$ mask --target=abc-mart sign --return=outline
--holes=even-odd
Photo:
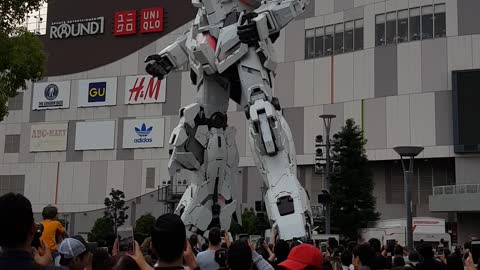
[[[165,119],[163,118],[149,118],[147,119],[130,119],[124,121],[123,140],[123,148],[127,149],[134,148],[157,148],[164,147]]]
[[[39,83],[35,83],[33,87],[33,93],[32,110],[37,110],[60,109],[69,108],[70,92],[70,81],[63,81],[59,82],[53,82]]]
[[[65,21],[56,22],[52,22],[50,26],[50,39],[64,39],[72,37],[76,37],[89,35],[104,34],[104,17],[94,17],[96,18],[77,19]]]

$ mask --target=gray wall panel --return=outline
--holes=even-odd
[[[386,127],[386,98],[379,98],[377,99],[370,99],[364,101],[364,131],[367,142],[366,149],[379,149],[386,148],[387,140],[386,136],[387,132]]]
[[[345,124],[344,113],[344,103],[338,103],[334,104],[330,104],[324,105],[324,114],[333,114],[337,117],[333,119],[331,125],[331,133],[330,131],[331,136],[340,130],[343,125]],[[317,124],[322,126],[322,130],[323,128],[323,121],[321,122],[319,118],[315,118],[313,124]]]
[[[480,9],[480,1],[476,0],[458,0],[457,4],[458,18],[458,35],[463,35],[480,34],[480,17],[478,13]]]
[[[27,123],[23,123],[21,127],[20,145],[19,162],[20,163],[33,163],[35,160],[35,154],[30,152],[29,149],[30,144],[31,128],[31,124]]]
[[[453,144],[453,131],[452,122],[453,124],[452,115],[452,94],[449,90],[435,93],[435,115],[436,137],[436,145],[449,145]]]
[[[358,7],[350,9],[344,11],[344,21],[346,21],[358,19],[364,18],[364,6],[359,6],[361,7]]]
[[[354,0],[335,0],[334,3],[334,12],[339,12],[344,10],[351,9],[354,7]]]
[[[40,111],[36,111],[30,110],[30,118],[29,118],[31,123],[41,122],[45,122],[45,118],[46,112],[45,110]]]
[[[293,107],[294,103],[294,91],[295,79],[294,81],[295,75],[295,66],[294,62],[288,62],[286,63],[282,63],[278,65],[276,70],[277,74],[275,78],[274,89],[274,95],[280,100],[281,107],[285,108],[289,107]]]
[[[422,92],[441,91],[449,89],[447,84],[448,80],[448,74],[447,70],[448,66],[447,41],[444,37],[439,39],[434,39],[422,41],[421,56],[422,54]]]
[[[147,56],[157,53],[155,50],[156,50],[156,43],[154,42],[150,44],[138,51],[138,74],[147,74],[145,70],[146,64],[144,61],[145,60]]]
[[[124,190],[126,199],[130,199],[141,195],[141,191],[142,189],[141,185],[143,177],[143,171],[142,160],[131,160],[129,161],[125,161],[124,174]]]
[[[397,95],[397,91],[398,85],[397,81],[398,77],[397,68],[397,46],[386,46],[384,47],[379,47],[375,48],[375,97],[381,97],[392,96]]]
[[[182,72],[174,72],[167,77],[166,98],[166,103],[162,104],[162,115],[177,115],[180,107],[181,101],[181,88]]]
[[[304,154],[304,107],[297,107],[295,108],[289,108],[283,109],[283,114],[286,120],[290,127],[295,144],[296,154]]]
[[[76,162],[83,161],[83,151],[75,151],[75,143],[76,123],[79,122],[83,122],[81,121],[69,121],[68,126],[67,142],[67,146],[66,161],[69,162]]]
[[[92,161],[90,165],[90,179],[88,199],[89,203],[95,204],[99,204],[103,203],[107,192],[106,193],[107,177],[108,161]]]
[[[121,76],[123,77],[118,77],[117,82],[117,104],[116,106],[112,106],[110,112],[110,117],[113,119],[123,117],[127,115],[128,113],[128,109],[127,105],[124,104],[125,98],[125,76]]]
[[[475,236],[480,235],[480,225],[479,227],[480,214],[478,213],[459,213],[457,214],[458,230],[458,243],[466,243],[467,241],[471,241],[471,237],[475,235]],[[477,0],[473,0],[471,1],[475,1]]]
[[[478,176],[480,173],[480,156],[471,156],[469,157],[455,157],[455,168],[456,184],[480,184],[480,180]]]
[[[305,56],[305,50],[304,46],[305,40],[305,20],[294,20],[288,24],[285,28],[285,62],[303,60]]]
[[[127,119],[133,119],[131,118],[119,118],[117,122],[117,135],[118,133],[117,140],[117,148],[116,155],[117,153],[116,159],[119,160],[133,160],[134,158],[134,149],[123,149],[123,138],[124,120]]]
[[[248,167],[248,201],[247,203],[248,207],[253,207],[255,206],[254,202],[258,200],[261,200],[262,196],[262,191],[261,186],[262,188],[264,184],[263,179],[258,170],[257,167]]]

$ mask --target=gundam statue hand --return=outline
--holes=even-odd
[[[257,28],[256,21],[252,19],[258,16],[258,14],[254,12],[250,12],[242,16],[240,25],[237,28],[237,33],[241,42],[246,44],[249,46],[255,46],[259,40],[259,36]]]
[[[161,80],[172,70],[174,66],[173,65],[168,58],[157,54],[153,55],[151,55],[146,58],[144,62],[148,63],[146,67],[146,72],[154,77],[156,77],[160,79]]]

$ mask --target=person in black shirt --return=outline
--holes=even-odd
[[[423,257],[423,261],[417,264],[416,267],[417,270],[445,270],[445,268],[444,264],[439,261],[435,260],[434,255],[434,253],[432,249],[432,246],[428,244],[423,244],[421,248],[419,254]]]
[[[368,241],[368,242],[375,252],[375,258],[374,265],[375,269],[390,269],[391,267],[392,266],[388,264],[387,259],[386,257],[382,255],[381,250],[381,244],[380,240],[376,239],[377,238],[373,238]]]
[[[0,216],[2,221],[0,223],[0,246],[2,249],[0,256],[0,269],[30,270],[53,269],[61,269],[56,267],[48,267],[52,261],[52,257],[50,251],[42,240],[41,243],[41,249],[45,252],[40,252],[31,246],[37,226],[34,222],[32,206],[29,200],[21,194],[8,193],[0,197]]]

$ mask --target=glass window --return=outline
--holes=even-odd
[[[410,9],[410,25],[409,27],[410,31],[409,38],[410,36],[410,41],[420,40],[420,31],[421,27],[420,16],[420,8],[413,8],[415,9]]]
[[[146,171],[146,188],[155,188],[155,168],[147,168]]]
[[[446,18],[445,13],[446,7],[445,9],[445,4],[439,4],[434,6],[434,23],[435,37],[445,37],[446,35]]]
[[[363,19],[359,19],[355,21],[355,25],[354,42],[354,49],[357,50],[361,50],[363,49],[364,39],[364,32]]]
[[[408,41],[408,10],[400,10],[402,11],[398,11],[397,31],[397,43],[400,43]]]
[[[422,7],[422,39],[426,39],[433,38],[433,6],[426,6]]]
[[[334,26],[332,25],[325,27],[325,54],[323,55],[328,56],[333,54],[333,40]]]
[[[334,37],[335,54],[340,54],[344,52],[344,24],[342,23],[335,25],[335,39]]]
[[[6,135],[5,138],[5,144],[4,153],[19,153],[20,143],[20,135]]]
[[[385,14],[381,14],[376,16],[375,36],[376,36],[375,42],[375,46],[380,46],[385,45]]]
[[[12,97],[8,99],[8,109],[9,111],[18,110],[22,110],[23,108],[23,92],[19,92],[15,97]]]
[[[345,23],[344,45],[344,50],[345,52],[349,52],[353,51],[354,47],[354,22],[352,21]]]
[[[396,30],[396,22],[397,16],[396,12],[391,12],[387,13],[386,32],[386,44],[392,44],[396,43],[396,39],[397,35]]]
[[[315,29],[315,53],[316,57],[322,57],[324,54],[324,43],[323,45],[324,39],[324,28],[323,27]]]
[[[313,29],[309,29],[311,30],[306,30],[305,39],[305,58],[307,59],[314,58],[315,56],[315,30]]]

